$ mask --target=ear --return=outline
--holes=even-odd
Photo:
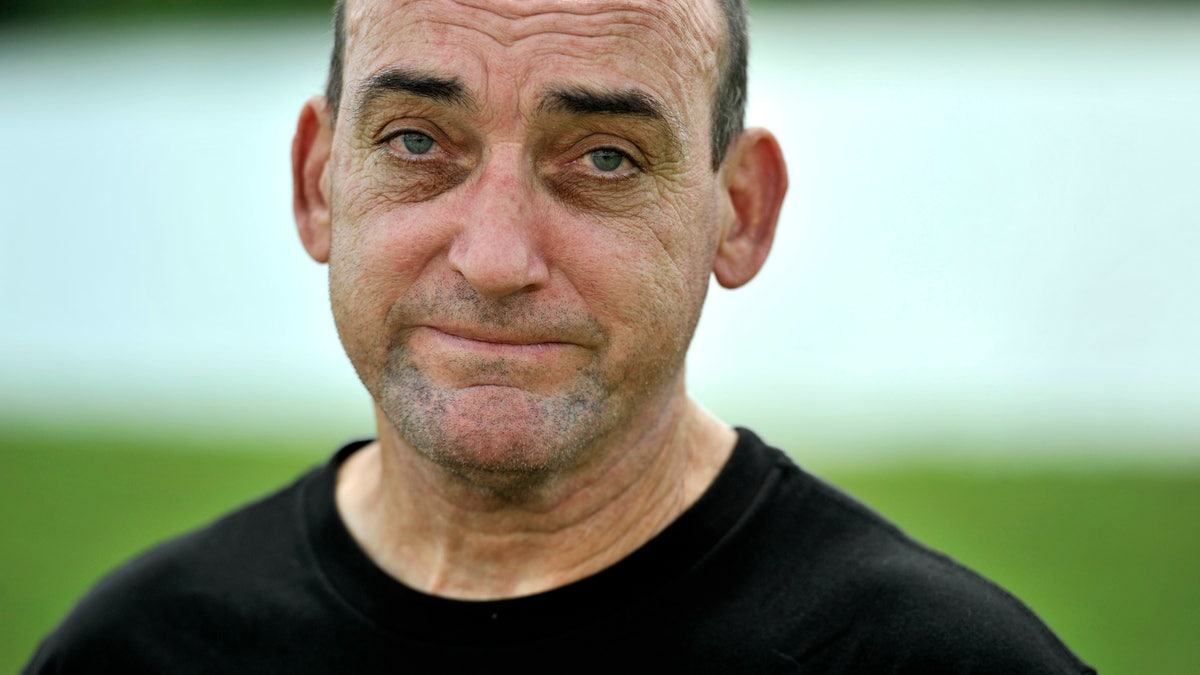
[[[756,128],[743,131],[731,144],[720,168],[722,188],[728,196],[730,209],[723,209],[721,238],[714,263],[714,273],[719,283],[726,288],[736,288],[750,281],[760,270],[771,248],[782,203],[788,184],[786,165],[777,139],[766,129]]]
[[[293,209],[299,235],[305,248],[313,259],[322,263],[327,262],[329,258],[331,235],[331,216],[328,189],[328,169],[332,145],[332,119],[329,107],[324,97],[316,96],[307,101],[301,111],[292,145]]]

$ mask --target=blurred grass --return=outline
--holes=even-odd
[[[947,553],[1005,587],[1030,605],[1078,654],[1102,673],[1200,674],[1200,479],[1200,471],[1117,469],[1068,471],[1060,469],[1026,472],[1010,467],[971,465],[956,472],[944,466],[914,466],[850,471],[828,476],[900,524],[913,536]]]
[[[1103,673],[1196,673],[1200,664],[1200,532],[1200,468],[1182,471],[1041,469],[1028,473],[1007,465],[965,464],[957,468],[943,464],[842,467],[821,473],[888,515],[914,535],[1001,583],[1031,605],[1078,653]],[[155,541],[199,524],[290,479],[327,456],[332,448],[250,437],[189,435],[183,443],[167,434],[102,428],[65,430],[9,424],[0,427],[0,627],[0,672],[15,672],[28,657],[38,641],[101,574]]]

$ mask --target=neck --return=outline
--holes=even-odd
[[[709,486],[728,457],[736,440],[735,433],[682,393],[656,426],[597,451],[591,460],[514,501],[465,484],[406,445],[380,414],[380,440],[354,454],[344,463],[338,477],[337,506],[350,531],[369,557],[387,573],[419,591],[446,597],[479,600],[515,597],[549,590],[589,576],[625,558],[676,519]]]

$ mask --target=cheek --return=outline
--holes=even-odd
[[[706,217],[708,202],[693,195],[693,209],[678,209],[666,201],[652,212],[629,222],[571,228],[577,235],[562,241],[564,255],[559,264],[590,308],[612,332],[613,346],[626,351],[647,348],[658,350],[664,345],[676,344],[686,347],[705,296],[716,244],[715,225],[711,217]]]
[[[429,260],[445,249],[443,219],[438,217],[440,210],[436,201],[419,204],[405,204],[393,192],[361,172],[339,187],[338,193],[352,197],[333,205],[333,227],[331,265],[337,263],[365,283],[381,285],[385,288],[395,285],[406,286],[425,268]]]
[[[389,200],[372,195],[371,190],[343,187],[342,194],[356,195],[354,199],[334,204],[332,240],[329,269],[331,303],[338,332],[351,357],[372,361],[385,358],[389,346],[388,315],[444,248],[432,209],[425,205],[398,208]]]
[[[618,239],[623,250],[619,255],[630,261],[636,261],[634,277],[639,281],[638,287],[630,290],[661,297],[672,305],[671,310],[681,309],[702,298],[710,275],[717,246],[717,228],[714,215],[715,203],[711,197],[696,186],[690,190],[673,193],[658,201],[638,218],[634,225]]]

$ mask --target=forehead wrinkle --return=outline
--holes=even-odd
[[[645,47],[636,58],[655,65],[648,70],[660,75],[642,83],[680,107],[672,111],[684,124],[678,125],[681,141],[692,136],[689,119],[701,124],[696,137],[706,136],[723,50],[724,23],[715,0],[684,1],[658,0],[395,0],[350,0],[347,33],[347,60],[369,67],[382,67],[395,59],[388,54],[403,48],[404,38],[397,31],[409,27],[430,44],[469,46],[470,35],[502,48],[517,48],[528,38],[556,35],[566,40],[541,57],[592,58],[585,41],[608,38],[631,40]],[[592,62],[593,77],[583,73],[589,86],[619,87],[622,83],[608,78],[609,70]],[[694,100],[682,91],[659,91],[664,85],[672,89],[689,81],[696,82],[707,95]],[[511,70],[485,55],[488,47],[481,46],[479,65],[498,76]],[[601,58],[628,58],[629,46],[599,51]],[[394,34],[388,39],[382,34],[373,39],[370,34],[383,31]],[[523,81],[533,73],[527,72],[517,78]],[[420,51],[408,54],[420,61]],[[486,85],[475,93],[483,96]],[[547,48],[539,44],[535,54]],[[525,100],[516,105],[525,110]]]
[[[598,29],[614,28],[623,24],[647,28],[666,37],[676,38],[668,42],[691,42],[697,57],[704,51],[715,57],[723,31],[723,24],[715,0],[679,0],[444,0],[461,8],[465,26],[467,14],[478,13],[475,23],[492,16],[487,27],[498,30],[485,30],[482,24],[474,26],[501,44],[508,46],[527,37],[546,32],[563,32],[583,37],[596,36]],[[403,0],[387,3],[373,2],[369,0],[348,0],[346,11],[346,35],[348,43],[363,33],[366,27],[381,23],[387,14],[402,10],[418,10],[418,16],[428,12],[420,12],[420,6],[443,0]],[[580,22],[579,31],[546,30],[543,23],[565,21],[568,26]],[[501,31],[509,33],[508,39],[500,35]],[[703,66],[715,65],[715,59]]]
[[[390,14],[409,13],[415,22],[427,21],[446,24],[450,28],[467,28],[487,36],[498,44],[510,47],[526,38],[555,33],[565,36],[584,38],[610,36],[646,40],[636,34],[640,28],[655,34],[668,53],[679,55],[681,62],[695,66],[700,73],[707,75],[715,71],[722,56],[723,23],[715,0],[567,0],[397,0],[391,1],[349,0],[347,10],[346,34],[348,54],[356,42],[373,28],[385,25]],[[458,7],[460,11],[441,15],[458,18],[438,19],[436,9],[430,6],[443,2]],[[380,40],[372,51],[382,49],[390,41]]]
[[[505,25],[510,34],[508,41],[496,37],[497,41],[509,45],[532,35],[545,32],[541,24],[549,22],[565,22],[569,25],[582,22],[586,27],[603,28],[624,23],[640,23],[630,20],[650,13],[629,6],[628,0],[622,1],[603,0],[599,1],[574,0],[570,2],[526,0],[450,0],[455,4],[469,11],[479,12],[484,17],[491,17],[491,23],[497,26]],[[595,32],[586,32],[579,35],[591,35]]]
[[[701,103],[710,108],[714,103],[720,74],[726,58],[724,17],[716,0],[569,0],[452,0],[466,11],[478,9],[482,17],[493,17],[486,31],[482,24],[473,27],[485,33],[499,45],[512,46],[528,37],[552,32],[566,38],[582,40],[609,37],[632,39],[644,45],[660,44],[664,49],[649,49],[642,56],[659,62],[663,73],[677,72],[682,80],[689,68],[709,94]],[[710,114],[703,114],[703,123],[708,125]],[[647,31],[653,35],[649,40],[642,31]]]
[[[609,35],[636,37],[633,33],[640,28],[656,33],[675,51],[681,47],[692,56],[689,62],[701,64],[706,72],[716,65],[716,54],[722,31],[715,0],[683,1],[657,0],[492,0],[449,0],[466,14],[477,13],[475,29],[486,33],[500,45],[511,46],[529,37],[549,33],[585,38]]]

